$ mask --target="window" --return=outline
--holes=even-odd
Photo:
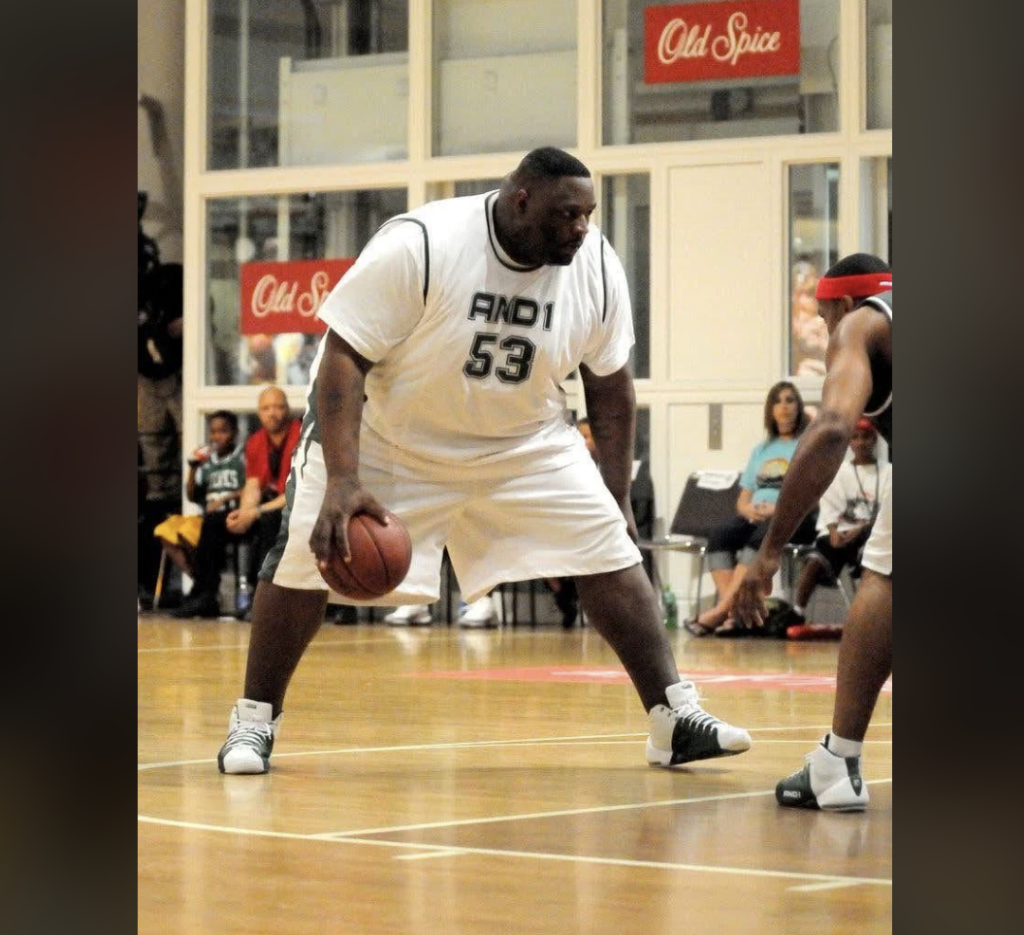
[[[209,101],[208,168],[215,169],[338,163],[402,159],[407,157],[408,46],[408,0],[370,0],[366,2],[296,2],[292,0],[209,0]]]
[[[629,174],[602,178],[599,199],[600,227],[622,261],[629,287],[634,319],[635,343],[629,361],[635,377],[645,378],[650,376],[650,181],[647,173]]]
[[[866,15],[865,19],[867,32],[866,41],[866,129],[892,129],[892,0],[867,0]]]
[[[432,183],[427,186],[427,200],[431,201],[454,197],[462,197],[477,194],[482,194],[497,189],[503,181],[499,178],[487,178],[489,179],[465,180],[453,182],[442,182]]]
[[[819,277],[839,259],[837,238],[839,165],[834,163],[789,166],[789,214],[790,244],[789,304],[791,319],[790,373],[797,376],[824,376],[824,363],[828,337],[824,321],[818,316],[815,291]]]
[[[247,262],[354,258],[384,220],[407,209],[405,189],[260,196],[212,200],[207,203],[207,298],[209,307],[206,376],[211,385],[258,384],[271,381],[282,385],[303,385],[308,381],[309,369],[320,334],[290,333],[241,335],[241,266]]]
[[[524,151],[546,144],[569,148],[576,146],[576,12],[575,0],[435,0],[433,7],[434,75],[434,128],[433,151],[435,155]]]
[[[892,259],[892,156],[861,160],[860,217],[860,248],[884,259],[891,265]]]
[[[643,143],[827,132],[838,130],[838,61],[840,0],[763,0],[745,5],[773,13],[773,7],[785,3],[799,9],[799,73],[756,75],[757,64],[750,55],[738,58],[734,70],[747,76],[672,81],[648,80],[645,61],[656,53],[661,32],[646,36],[646,15],[653,8],[665,8],[666,26],[674,19],[692,31],[688,57],[695,65],[687,73],[699,75],[696,62],[711,62],[711,50],[700,45],[704,30],[714,25],[715,35],[725,35],[729,4],[699,3],[688,22],[687,11],[693,0],[603,0],[603,140],[605,144]],[[686,30],[675,25],[666,40],[681,54],[686,44]],[[716,6],[727,11],[718,15]]]

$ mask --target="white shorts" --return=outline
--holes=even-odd
[[[513,471],[440,470],[437,465],[423,464],[421,473],[412,471],[407,454],[400,465],[379,457],[364,429],[361,445],[360,481],[387,507],[407,523],[414,546],[410,570],[398,589],[378,599],[359,601],[331,593],[330,602],[382,606],[431,603],[439,599],[442,554],[446,546],[464,599],[470,603],[505,582],[595,574],[625,569],[641,562],[641,553],[628,534],[625,519],[582,442],[566,465],[532,472],[521,459]],[[308,541],[322,504],[326,474],[320,444],[311,441],[296,452],[288,503],[282,523],[282,533],[263,566],[260,577],[287,588],[322,590],[328,586],[317,570]]]
[[[892,485],[891,481],[883,494],[878,515],[864,549],[861,562],[862,566],[878,573],[888,576],[892,576]]]

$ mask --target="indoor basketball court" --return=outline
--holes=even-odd
[[[305,655],[292,682],[268,775],[223,776],[215,765],[231,706],[242,690],[249,625],[224,620],[179,622],[155,615],[139,617],[139,890],[139,932],[165,935],[451,933],[616,933],[744,933],[889,933],[892,915],[892,680],[880,696],[861,765],[872,796],[866,813],[841,814],[782,809],[774,801],[775,782],[794,770],[830,725],[838,643],[673,638],[681,669],[696,680],[708,711],[751,732],[750,752],[668,770],[649,767],[643,759],[648,720],[616,657],[594,630],[553,627],[464,630],[457,627],[324,626]]]

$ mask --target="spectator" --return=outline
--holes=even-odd
[[[428,626],[433,622],[429,604],[400,605],[393,611],[384,617],[384,621],[391,626]]]
[[[181,512],[181,449],[182,281],[181,264],[162,264],[157,243],[144,232],[142,222],[148,200],[146,192],[138,191],[138,349],[137,418],[138,441],[141,451],[140,473],[147,486],[140,504],[140,543],[144,543],[139,555],[138,580],[140,602],[151,601],[159,554],[152,532],[157,524],[169,514]]]
[[[268,385],[260,392],[256,411],[262,427],[250,436],[245,447],[246,481],[238,508],[227,515],[227,529],[236,536],[243,536],[254,530],[249,564],[246,573],[250,585],[255,589],[258,572],[266,555],[278,536],[285,501],[285,487],[291,468],[292,458],[300,436],[301,420],[290,416],[286,394],[278,386]]]
[[[188,460],[187,494],[190,501],[203,505],[203,516],[172,516],[156,528],[155,533],[163,542],[172,560],[195,580],[192,590],[181,606],[171,613],[176,618],[217,618],[220,614],[219,597],[220,581],[230,534],[226,527],[227,512],[236,506],[244,484],[245,464],[242,446],[238,442],[238,419],[234,412],[219,409],[208,417],[209,446],[197,449]]]
[[[492,628],[497,626],[498,617],[491,591],[487,594],[470,603],[461,605],[458,614],[459,625],[464,628]],[[429,626],[432,622],[432,616],[429,604],[400,605],[383,619],[391,626]]]
[[[753,448],[743,475],[734,518],[712,529],[709,535],[707,563],[716,587],[717,602],[710,610],[684,622],[684,627],[694,636],[705,636],[722,628],[724,633],[732,630],[728,607],[766,531],[787,468],[801,434],[809,422],[800,393],[792,382],[780,381],[773,386],[767,395],[764,408],[764,424],[767,438]],[[803,521],[793,538],[794,542],[811,543],[815,534],[815,514],[810,514]]]
[[[877,430],[868,417],[858,419],[850,444],[853,457],[841,465],[835,478],[821,498],[817,526],[818,538],[802,569],[794,597],[794,606],[782,612],[774,622],[774,627],[784,632],[786,627],[805,624],[805,608],[816,586],[823,581],[837,582],[843,568],[850,567],[859,575],[861,557],[882,501],[891,485],[891,464],[878,465],[876,456]]]

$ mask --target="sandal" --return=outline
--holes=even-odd
[[[746,627],[733,618],[728,618],[718,629],[714,631],[716,637],[723,638],[742,638],[751,637],[757,635],[754,629]]]
[[[703,624],[699,622],[697,617],[689,618],[683,620],[683,628],[693,636],[699,638],[713,635],[716,631],[715,627]]]

